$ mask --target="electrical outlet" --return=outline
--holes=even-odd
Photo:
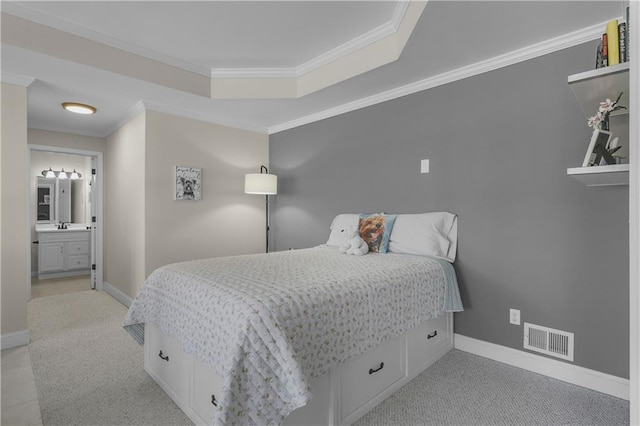
[[[509,312],[510,323],[515,325],[519,325],[521,324],[520,315],[520,310],[514,309],[510,309]]]

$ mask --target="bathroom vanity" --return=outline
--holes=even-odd
[[[90,231],[85,224],[69,224],[67,229],[58,229],[57,225],[50,224],[36,225],[36,231],[38,235],[38,279],[54,278],[89,274],[91,265],[90,258]]]

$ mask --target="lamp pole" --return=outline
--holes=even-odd
[[[248,174],[245,175],[245,193],[250,194],[265,195],[265,215],[266,243],[265,252],[269,253],[269,233],[270,229],[269,222],[269,194],[277,194],[277,176],[269,174],[267,167],[262,165],[260,169],[260,173]]]
[[[266,205],[266,253],[269,253],[269,233],[270,229],[269,224],[269,195],[265,195]]]

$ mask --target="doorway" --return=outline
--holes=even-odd
[[[29,144],[29,184],[30,192],[27,213],[30,220],[31,256],[27,257],[32,279],[41,284],[32,293],[32,285],[28,286],[28,300],[35,296],[87,289],[103,290],[103,200],[104,188],[102,152],[52,146]],[[46,176],[49,169],[53,172]]]

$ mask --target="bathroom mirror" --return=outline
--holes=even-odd
[[[70,223],[87,223],[86,182],[84,179],[66,179],[37,177],[37,181],[36,204],[37,202],[36,217],[36,224],[57,223],[63,222]]]
[[[55,189],[56,179],[38,178],[37,193],[37,212],[36,223],[55,223]]]

